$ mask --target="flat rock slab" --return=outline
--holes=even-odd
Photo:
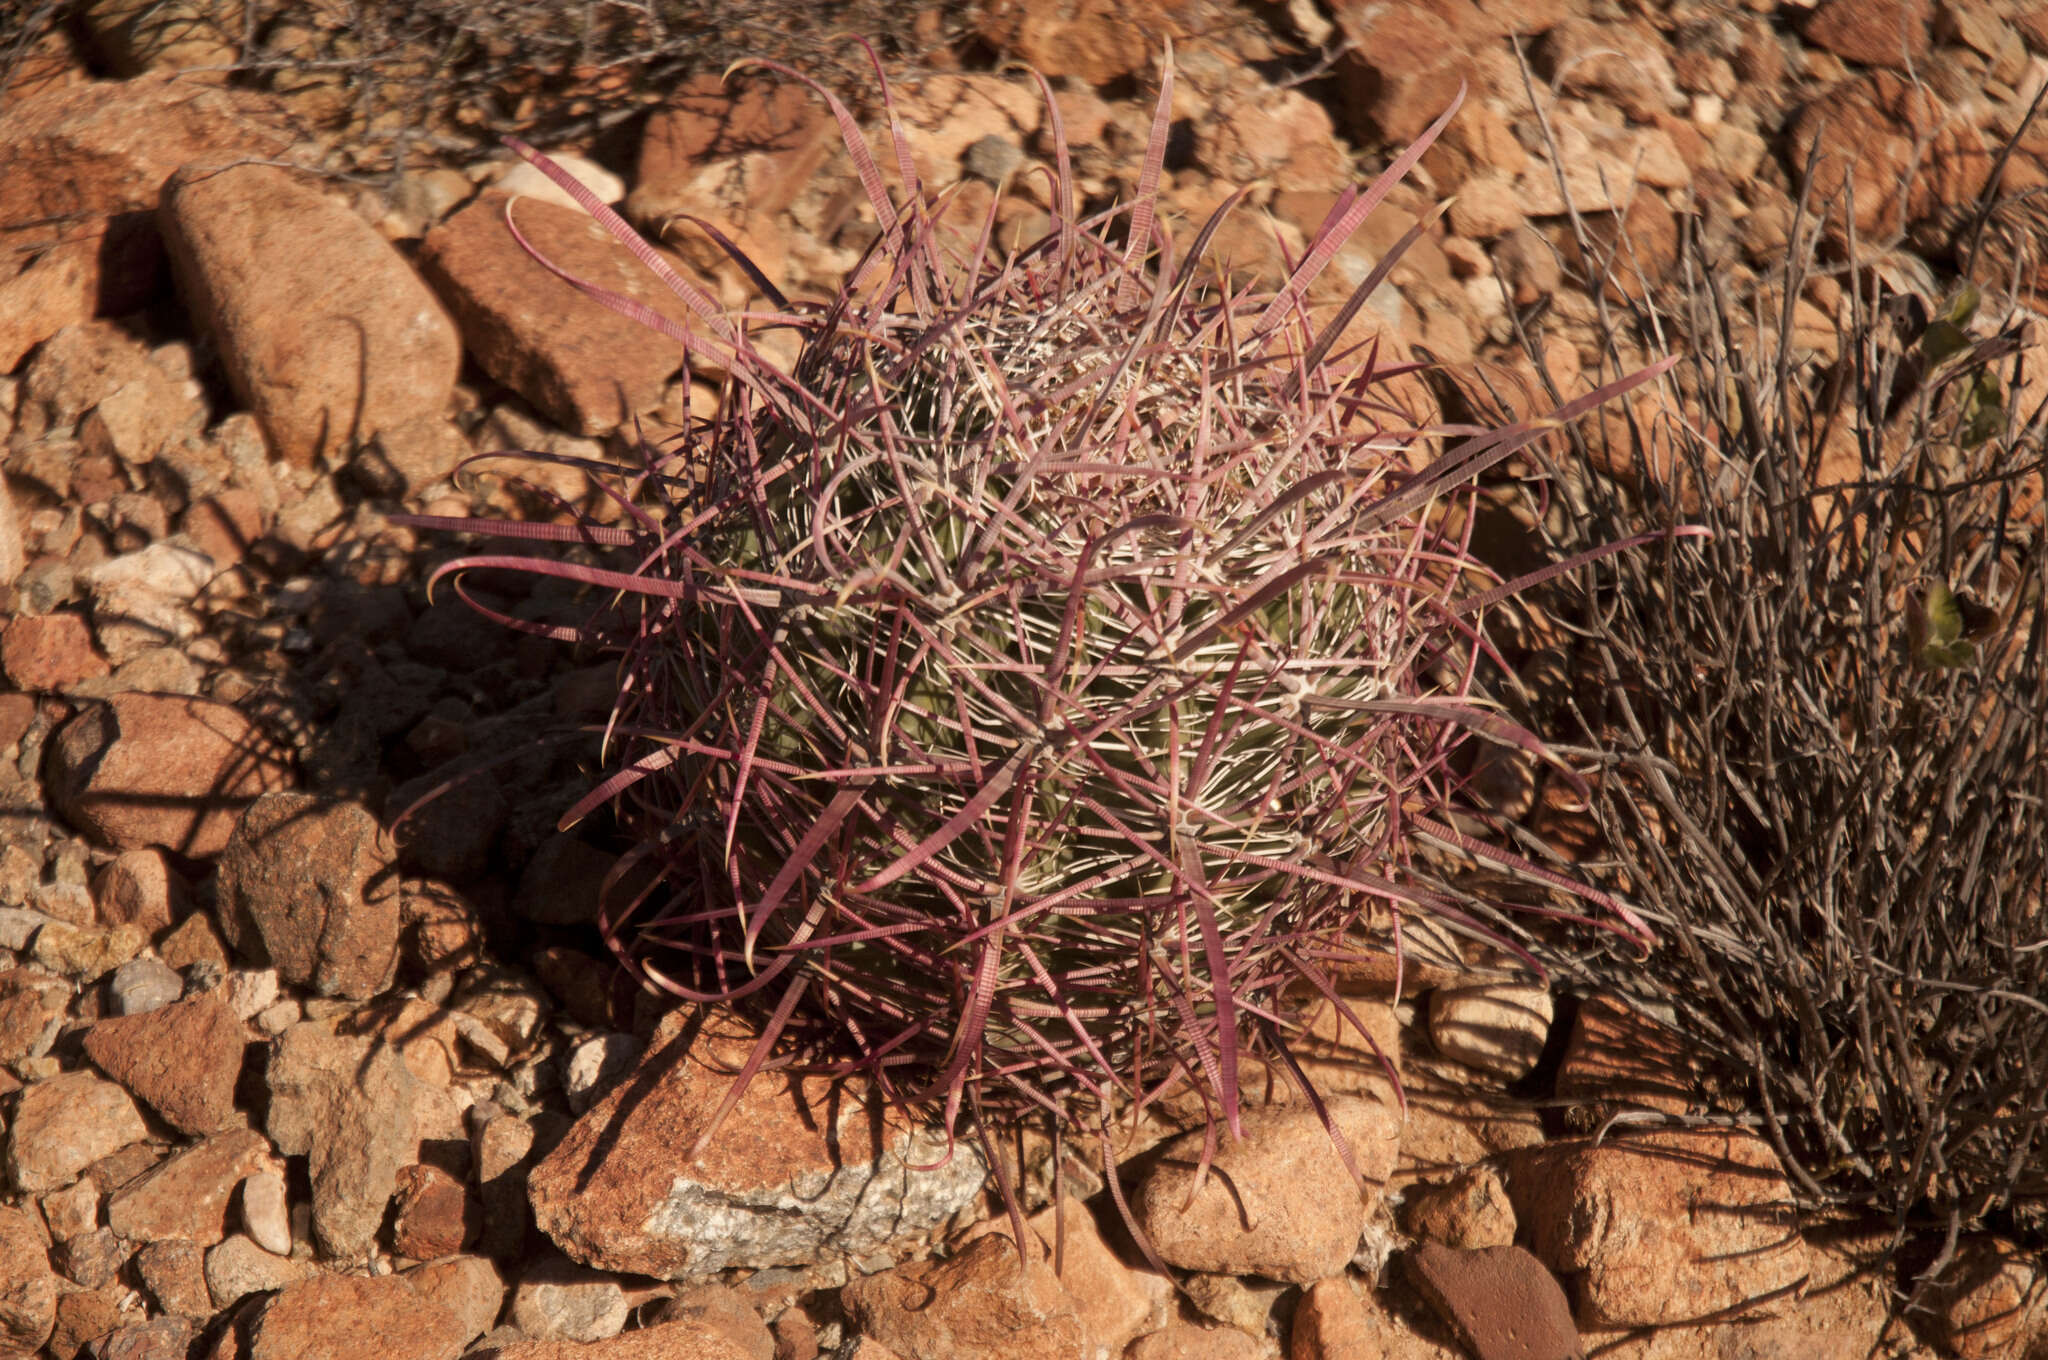
[[[695,1322],[672,1322],[630,1332],[596,1343],[565,1341],[524,1341],[472,1351],[465,1360],[754,1360],[747,1352],[706,1325]]]
[[[323,1274],[285,1287],[257,1311],[247,1326],[249,1360],[455,1360],[468,1340],[467,1324],[449,1309],[416,1291],[404,1277],[365,1278]]]
[[[529,1194],[536,1222],[570,1257],[597,1268],[675,1279],[700,1279],[732,1266],[806,1265],[840,1253],[863,1255],[941,1223],[982,1189],[985,1167],[965,1145],[956,1145],[947,1160],[944,1136],[903,1125],[893,1111],[878,1120],[859,1093],[815,1077],[797,1081],[776,1073],[761,1073],[749,1084],[696,1162],[684,1161],[752,1048],[752,1038],[721,1017],[697,1030],[679,1013],[665,1021],[637,1070],[583,1116],[529,1177]],[[910,1167],[943,1161],[932,1171]]]
[[[115,1193],[107,1205],[107,1222],[119,1236],[135,1242],[184,1241],[208,1247],[225,1237],[229,1208],[236,1186],[248,1175],[277,1166],[263,1135],[246,1127],[226,1130],[182,1150]]]
[[[1406,1256],[1410,1274],[1423,1298],[1449,1324],[1476,1360],[1577,1360],[1585,1354],[1563,1289],[1537,1258],[1523,1248],[1511,1245],[1462,1250],[1424,1242]]]
[[[71,824],[101,843],[125,850],[156,846],[194,858],[210,858],[225,846],[238,814],[260,793],[285,787],[292,780],[287,756],[232,706],[198,697],[124,692],[84,709],[57,731],[45,759],[45,782],[55,806]]]
[[[489,374],[515,391],[553,423],[581,435],[601,435],[659,404],[667,381],[684,362],[681,345],[603,306],[532,258],[507,227],[507,205],[521,234],[554,266],[587,282],[632,299],[682,326],[703,324],[589,214],[541,201],[488,193],[427,234],[416,264],[457,319],[466,349]]]

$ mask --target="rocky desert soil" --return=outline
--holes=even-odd
[[[971,1151],[929,1170],[944,1145],[817,1081],[757,1080],[701,1160],[682,1156],[729,1086],[746,1036],[635,990],[608,961],[593,916],[617,847],[555,823],[589,781],[591,747],[535,735],[609,712],[609,664],[499,627],[424,579],[457,545],[387,523],[387,511],[545,517],[547,498],[471,455],[512,448],[605,459],[718,403],[718,381],[537,268],[503,227],[509,194],[533,243],[572,270],[680,318],[676,303],[581,210],[460,116],[429,123],[400,174],[360,96],[363,60],[319,64],[349,20],[337,7],[104,0],[0,19],[0,587],[0,1356],[374,1360],[748,1360],[1120,1357],[1124,1360],[2009,1357],[2048,1353],[2040,1261],[1996,1238],[1971,1239],[1913,1312],[1883,1225],[1802,1217],[1764,1140],[1717,1119],[1684,1049],[1626,1004],[1487,974],[1411,967],[1403,993],[1363,976],[1352,999],[1402,1068],[1405,1112],[1371,1052],[1332,1023],[1311,1064],[1370,1184],[1356,1195],[1316,1115],[1276,1091],[1191,1195],[1200,1142],[1163,1121],[1133,1136],[1122,1188],[1176,1280],[1145,1268],[1100,1177],[1078,1158],[1054,1206],[1040,1177],[1022,1253]],[[1981,191],[2047,189],[2048,10],[2029,0],[993,0],[920,18],[897,49],[900,105],[925,182],[985,204],[1009,175],[1004,230],[1031,232],[1048,124],[1024,61],[1052,80],[1085,189],[1105,202],[1134,177],[1166,38],[1179,68],[1167,209],[1183,229],[1243,185],[1250,205],[1216,247],[1264,274],[1468,86],[1461,114],[1335,269],[1354,282],[1421,213],[1455,195],[1374,305],[1381,334],[1456,372],[1527,378],[1514,323],[1537,323],[1563,383],[1598,364],[1595,297],[1574,283],[1573,211],[1618,245],[1608,288],[1670,288],[1686,222],[1735,288],[1767,289],[1802,213],[1833,212],[1894,261],[1948,282]],[[796,85],[701,70],[626,117],[545,149],[649,231],[680,211],[714,222],[792,293],[826,294],[875,230],[822,102]],[[1989,325],[2026,319],[2048,277],[2037,217],[1979,256]],[[1844,290],[1823,270],[1793,303],[1801,362],[1832,360]],[[576,592],[493,577],[476,602],[531,623],[575,618]],[[729,307],[748,305],[752,284],[700,235],[673,233],[674,260]],[[607,107],[602,70],[506,104],[515,126],[547,98]],[[234,69],[255,34],[311,55],[282,68]],[[576,506],[600,504],[580,470],[551,468],[544,489]]]

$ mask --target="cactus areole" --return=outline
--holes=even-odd
[[[1014,251],[994,245],[994,209],[963,226],[923,190],[884,77],[881,102],[902,186],[894,196],[848,109],[797,71],[759,64],[818,89],[840,126],[879,232],[829,305],[794,305],[714,231],[767,299],[764,312],[729,316],[573,179],[514,141],[675,291],[702,324],[682,327],[638,304],[561,276],[728,373],[719,410],[630,467],[581,461],[619,508],[614,522],[523,523],[408,516],[414,525],[582,544],[580,560],[475,554],[435,575],[509,566],[615,591],[587,628],[514,627],[606,645],[618,655],[618,700],[604,737],[613,766],[563,823],[610,803],[638,842],[615,874],[602,925],[640,980],[690,1002],[740,1007],[761,1027],[753,1061],[861,1074],[899,1105],[980,1137],[1030,1113],[1072,1133],[1191,1084],[1221,1126],[1238,1129],[1241,1075],[1254,1060],[1300,1078],[1287,1041],[1374,913],[1458,913],[1410,869],[1422,838],[1507,860],[1450,828],[1453,748],[1472,737],[1541,749],[1537,740],[1469,702],[1470,677],[1487,654],[1479,613],[1522,584],[1489,577],[1431,509],[1543,432],[1662,372],[1661,364],[1588,393],[1541,421],[1482,431],[1419,429],[1389,396],[1379,346],[1346,340],[1360,306],[1430,221],[1419,222],[1348,296],[1315,289],[1332,258],[1447,124],[1448,111],[1368,187],[1343,193],[1278,290],[1241,291],[1207,249],[1240,189],[1181,248],[1156,211],[1173,84],[1169,49],[1147,152],[1128,202],[1082,217],[1056,102],[1041,78],[1050,128],[1049,231]],[[1647,938],[1620,904],[1581,888],[1582,923]],[[803,343],[792,372],[773,365],[752,342],[764,326],[792,327]]]

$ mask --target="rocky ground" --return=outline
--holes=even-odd
[[[1881,1229],[1799,1218],[1768,1145],[1706,1125],[1709,1091],[1655,1022],[1608,998],[1412,968],[1401,996],[1360,976],[1353,1002],[1398,1057],[1405,1114],[1378,1063],[1332,1023],[1312,1072],[1330,1097],[1372,1193],[1353,1193],[1319,1119],[1278,1094],[1191,1197],[1200,1136],[1134,1132],[1124,1188],[1179,1288],[1140,1265],[1099,1177],[1078,1165],[1020,1255],[984,1187],[985,1167],[849,1095],[764,1078],[694,1164],[682,1156],[730,1083],[745,1038],[620,983],[593,928],[596,888],[613,858],[554,829],[587,782],[590,749],[534,733],[610,709],[611,669],[484,619],[445,591],[425,597],[425,570],[450,547],[385,522],[392,509],[536,517],[551,507],[492,463],[455,475],[472,453],[519,448],[603,459],[718,402],[717,376],[537,268],[503,229],[507,193],[523,232],[565,268],[682,319],[674,299],[563,195],[483,143],[375,183],[296,167],[329,166],[353,131],[346,95],[311,75],[269,89],[217,70],[240,25],[204,5],[91,5],[20,54],[0,97],[0,1357],[2014,1357],[2048,1345],[2037,1262],[1995,1239],[1971,1240],[1912,1317]],[[1218,244],[1249,272],[1314,231],[1336,194],[1414,136],[1467,81],[1472,95],[1412,181],[1338,263],[1345,289],[1438,198],[1457,195],[1393,276],[1375,323],[1459,372],[1525,376],[1514,318],[1545,319],[1547,359],[1565,384],[1597,363],[1594,298],[1569,286],[1572,208],[1619,247],[1609,286],[1665,287],[1691,214],[1728,284],[1767,296],[1791,234],[1807,150],[1825,153],[1809,192],[1853,217],[1895,267],[1954,261],[1960,216],[1996,170],[2014,195],[2048,186],[2048,128],[2024,118],[2048,77],[2048,12],[2023,0],[986,4],[898,92],[926,182],[986,202],[991,183],[1048,153],[1035,86],[993,59],[1015,56],[1053,79],[1085,187],[1102,196],[1134,174],[1159,40],[1173,35],[1181,74],[1169,208],[1199,222],[1233,187],[1256,205]],[[864,245],[872,225],[820,101],[798,88],[708,77],[676,90],[634,136],[560,159],[632,221],[689,211],[714,222],[793,291],[825,291]],[[1974,263],[2004,326],[2043,283],[2041,237],[2000,217]],[[1822,272],[1794,305],[1802,359],[1831,357],[1842,288]],[[572,590],[479,582],[477,601],[539,623],[585,608]],[[674,260],[729,306],[750,286],[718,253],[678,233]],[[1033,177],[1016,172],[1004,230],[1045,220]],[[546,469],[546,492],[600,507],[581,471]]]

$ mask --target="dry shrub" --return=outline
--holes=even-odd
[[[1673,287],[1625,315],[1606,313],[1612,353],[1653,334],[1687,355],[1672,379],[1679,397],[1653,419],[1588,425],[1556,442],[1556,496],[1535,518],[1552,555],[1681,520],[1705,525],[1714,537],[1663,543],[1556,582],[1540,603],[1577,638],[1573,707],[1587,759],[1605,768],[1593,810],[1612,858],[1605,868],[1667,941],[1649,966],[1617,975],[1619,986],[1677,1019],[1705,1053],[1748,1075],[1747,1114],[1773,1142],[1805,1201],[1875,1208],[1936,1244],[1979,1226],[2043,1241],[2048,1078],[2048,558],[2042,516],[2044,407],[2013,409],[2028,350],[2024,318],[2000,328],[1969,286],[1929,294],[1925,274],[1863,247],[1832,271],[1847,291],[1836,360],[1794,335],[1826,225],[1808,219],[1780,271],[1751,281],[1692,242]],[[1677,460],[1661,474],[1616,480],[1646,444]]]

